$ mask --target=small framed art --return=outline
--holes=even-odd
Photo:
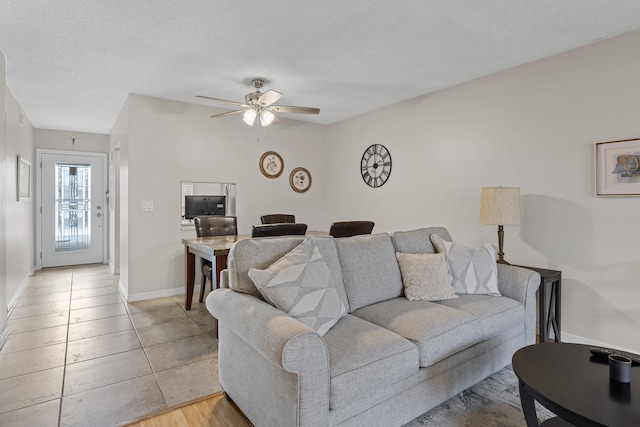
[[[640,196],[640,139],[628,139],[615,141],[596,143],[596,196]]]
[[[311,185],[312,181],[311,175],[308,170],[302,167],[297,167],[291,172],[290,177],[290,185],[293,190],[299,193],[303,193],[309,190]]]
[[[17,158],[17,201],[29,200],[31,195],[30,193],[31,183],[31,163],[19,155]]]
[[[265,177],[272,179],[279,177],[283,173],[284,163],[282,158],[277,152],[269,151],[264,153],[261,157],[259,162],[260,170]]]

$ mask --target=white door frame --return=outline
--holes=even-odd
[[[102,183],[103,187],[100,192],[101,196],[100,204],[106,208],[107,174],[107,153],[93,152],[85,152],[47,149],[36,149],[36,159],[37,163],[36,172],[36,270],[42,269],[42,154],[51,154],[72,155],[100,157],[102,161]],[[104,221],[105,226],[102,227],[102,263],[106,265],[108,261],[107,242],[108,216]],[[108,215],[109,209],[103,209],[104,215]]]

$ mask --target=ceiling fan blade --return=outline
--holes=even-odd
[[[275,112],[288,113],[314,114],[319,114],[321,109],[317,108],[310,107],[290,106],[273,106],[269,107]]]
[[[211,100],[218,102],[226,103],[246,108],[250,107],[249,105],[243,104],[238,102],[221,99],[207,96],[197,95],[196,96],[196,97],[204,99]]]
[[[247,110],[232,110],[234,111],[230,111],[214,115],[210,116],[212,118],[218,118],[236,114],[243,113]]]
[[[282,96],[282,93],[278,92],[274,90],[268,90],[268,91],[261,95],[258,99],[258,103],[262,104],[264,106],[269,106],[274,103],[278,101]]]

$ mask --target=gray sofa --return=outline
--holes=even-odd
[[[334,239],[330,237],[311,237],[329,268],[329,279],[336,288],[348,312],[324,336],[265,301],[248,276],[250,267],[265,269],[302,243],[304,236],[241,240],[234,245],[228,257],[228,269],[222,273],[222,288],[209,294],[205,306],[219,322],[219,377],[222,388],[255,426],[401,426],[507,365],[516,349],[535,342],[535,293],[540,281],[539,273],[513,266],[498,264],[498,285],[502,297],[483,295],[462,295],[458,298],[435,302],[407,300],[403,294],[401,278],[395,253],[435,253],[429,236],[436,233],[451,242],[451,237],[445,228],[434,227],[417,230]]]

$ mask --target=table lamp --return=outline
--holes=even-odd
[[[509,264],[504,258],[503,246],[504,234],[504,225],[520,225],[520,188],[516,187],[481,187],[480,214],[480,223],[490,225],[498,225],[498,237],[499,247],[497,263],[505,264]]]

